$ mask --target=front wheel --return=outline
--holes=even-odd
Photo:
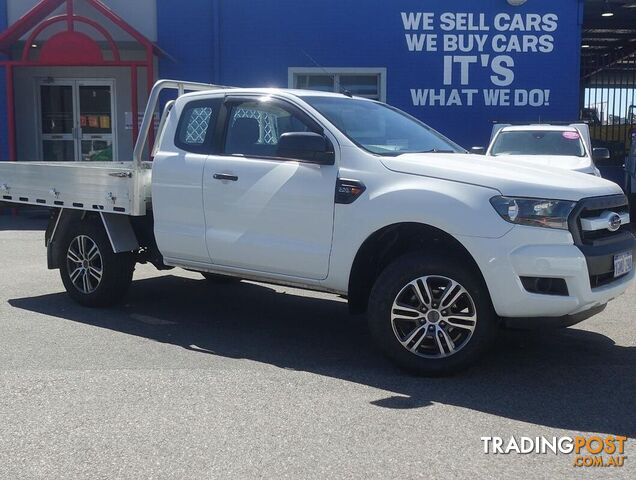
[[[69,296],[82,305],[92,307],[100,307],[109,306],[117,303],[124,297],[131,283],[135,264],[132,253],[114,253],[109,240],[101,224],[87,221],[79,224],[71,229],[65,237],[62,252],[64,256],[59,263],[61,278]]]
[[[473,364],[490,345],[494,339],[497,329],[496,317],[485,285],[476,273],[454,260],[420,254],[410,254],[396,260],[381,273],[372,290],[369,302],[369,324],[372,336],[389,358],[402,368],[418,374],[433,376],[452,374]]]

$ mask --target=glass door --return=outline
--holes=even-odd
[[[64,80],[48,80],[39,84],[39,91],[41,126],[40,130],[42,159],[46,161],[113,161],[116,155],[116,140],[114,118],[113,80]]]
[[[40,84],[41,126],[41,134],[42,156],[45,161],[68,161],[76,159],[75,123],[74,106],[74,83],[61,83],[57,82],[53,84]]]
[[[78,86],[78,103],[80,128],[78,138],[81,150],[80,161],[113,161],[113,111],[112,84],[99,84],[80,82]]]

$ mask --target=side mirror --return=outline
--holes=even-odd
[[[330,165],[334,164],[335,159],[335,155],[329,141],[322,135],[312,132],[289,132],[281,135],[279,139],[276,156],[283,158],[302,160],[321,164]]]
[[[593,148],[593,160],[595,161],[599,161],[610,160],[611,158],[610,152],[609,149],[605,148]]]
[[[470,149],[470,153],[472,154],[479,155],[485,155],[486,151],[486,148],[482,146],[475,146]]]

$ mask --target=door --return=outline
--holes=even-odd
[[[115,111],[113,93],[115,83],[111,80],[93,80],[62,79],[41,81],[38,85],[37,94],[40,106],[40,123],[39,127],[41,151],[41,158],[46,161],[107,161],[116,160]]]
[[[215,128],[223,96],[200,99],[195,98],[182,105],[180,100],[169,113],[160,141],[167,148],[159,148],[154,158],[152,172],[152,192],[155,236],[159,249],[167,259],[177,263],[210,264],[210,258],[206,243],[206,227],[203,206],[202,182],[204,169],[207,158],[212,149]]]
[[[74,82],[61,82],[39,84],[40,112],[40,130],[41,158],[46,161],[69,161],[76,160],[76,144],[74,92]]]
[[[280,158],[277,154],[278,139],[285,132],[312,131],[322,133],[322,128],[293,105],[266,97],[226,99],[222,112],[225,133],[220,141],[220,153],[208,156],[204,169],[203,188],[207,246],[212,263],[222,266],[310,279],[323,279],[327,277],[333,229],[334,199],[337,171],[337,165],[322,165],[290,159]]]
[[[77,113],[79,117],[79,127],[77,131],[78,143],[78,154],[76,158],[81,161],[111,161],[116,160],[113,129],[114,111],[113,82],[78,81],[76,87]]]

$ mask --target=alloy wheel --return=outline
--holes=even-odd
[[[396,296],[391,309],[391,322],[394,333],[401,345],[410,352],[423,358],[443,358],[451,356],[464,348],[469,342],[474,332],[477,322],[477,311],[472,297],[463,286],[454,280],[443,276],[432,275],[418,278],[405,285]]]
[[[103,261],[101,253],[96,243],[89,237],[85,235],[79,235],[72,240],[67,251],[67,270],[71,281],[77,290],[84,294],[90,294],[97,290],[101,282],[103,274]]]

